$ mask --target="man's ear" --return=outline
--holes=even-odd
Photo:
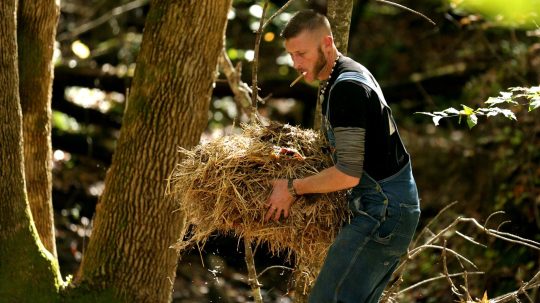
[[[333,44],[333,37],[330,35],[327,35],[323,36],[323,43],[324,47],[328,49],[328,48],[332,48]]]

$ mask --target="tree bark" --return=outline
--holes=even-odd
[[[228,11],[232,0],[170,1],[153,1],[147,18],[142,45],[116,151],[105,181],[105,189],[96,208],[94,227],[91,238],[83,259],[77,282],[83,284],[91,289],[109,289],[124,301],[147,302],[169,302],[171,294],[179,254],[169,247],[181,236],[182,220],[181,215],[175,211],[178,207],[170,196],[165,196],[166,180],[178,159],[177,146],[190,148],[198,143],[202,132],[207,123],[207,114],[217,67],[218,57],[222,48]]]
[[[352,0],[328,0],[327,7],[327,16],[329,20],[331,25],[335,43],[337,48],[342,54],[346,55],[347,53],[351,19],[354,1]]]
[[[53,302],[60,286],[61,281],[57,265],[52,255],[47,252],[39,240],[35,225],[33,224],[25,188],[22,131],[22,111],[20,107],[17,58],[16,21],[16,0],[2,0],[0,4],[0,131],[0,260],[0,298],[8,302]]]
[[[52,203],[52,159],[51,136],[51,94],[53,71],[52,62],[56,30],[59,14],[59,5],[56,0],[19,0],[17,33],[19,74],[19,93],[23,116],[24,157],[27,194],[34,221],[41,240],[46,249],[56,257],[56,251]]]
[[[327,5],[327,17],[331,25],[334,41],[338,51],[345,55],[347,54],[349,36],[352,12],[354,1],[352,0],[328,0]],[[317,101],[315,113],[314,128],[318,130],[321,126],[322,113],[321,102]]]

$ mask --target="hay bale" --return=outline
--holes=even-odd
[[[180,149],[184,155],[183,159],[176,167],[170,177],[169,190],[176,198],[187,219],[186,230],[191,225],[189,240],[180,240],[175,247],[181,250],[195,243],[203,245],[210,235],[216,231],[226,234],[230,233],[253,240],[257,243],[266,242],[273,254],[285,254],[289,258],[294,254],[296,265],[301,264],[303,268],[319,269],[329,247],[343,222],[348,218],[344,192],[303,196],[293,203],[288,219],[277,222],[262,222],[267,209],[266,203],[272,188],[270,183],[271,179],[292,177],[299,178],[313,174],[333,165],[331,157],[323,151],[326,144],[323,136],[311,130],[304,130],[287,125],[272,123],[269,127],[256,124],[243,125],[243,134],[224,137],[196,147],[192,150]],[[275,153],[282,147],[298,150],[304,159]]]

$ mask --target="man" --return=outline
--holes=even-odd
[[[282,179],[273,181],[273,191],[267,203],[269,207],[264,220],[278,220],[282,216],[287,217],[291,205],[298,195],[313,193],[326,193],[340,190],[349,189],[349,207],[354,215],[350,222],[343,227],[330,248],[323,266],[309,297],[310,303],[348,302],[352,303],[377,302],[399,261],[400,256],[406,252],[415,231],[420,214],[418,194],[411,168],[410,158],[401,140],[391,113],[377,82],[365,67],[338,52],[334,43],[329,22],[324,16],[311,10],[303,10],[294,15],[280,34],[285,40],[285,48],[292,58],[296,70],[308,81],[322,80],[320,98],[323,110],[323,129],[334,150],[335,165],[316,174],[301,179],[287,180]]]

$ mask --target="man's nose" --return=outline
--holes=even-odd
[[[291,58],[293,62],[293,67],[297,70],[299,70],[301,67],[300,61],[297,56],[293,56],[295,55],[291,56]]]
[[[294,60],[293,63],[293,65],[296,70],[300,70],[301,69],[301,65],[299,61],[300,60]]]

